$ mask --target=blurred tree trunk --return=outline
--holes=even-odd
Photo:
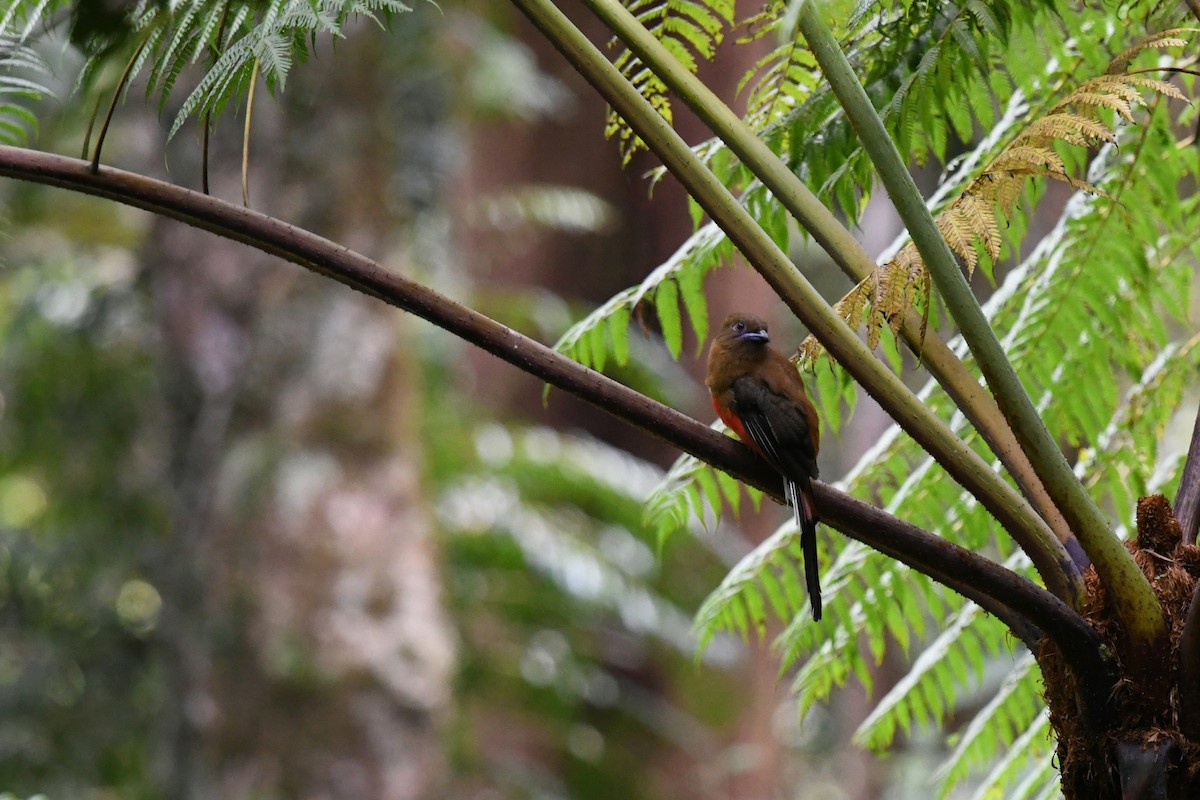
[[[239,246],[172,223],[157,223],[146,257],[165,353],[161,379],[172,417],[172,537],[161,556],[165,636],[172,656],[175,710],[165,767],[165,792],[171,798],[421,798],[437,796],[446,775],[439,732],[449,704],[454,641],[443,607],[431,515],[422,485],[419,416],[421,367],[404,319],[394,310]],[[250,203],[411,272],[405,251],[396,246],[440,211],[440,162],[430,158],[444,125],[445,87],[424,68],[418,26],[406,25],[385,44],[372,35],[339,50],[335,70],[304,70],[284,112],[265,100],[255,110],[251,155]],[[240,127],[229,119],[213,139],[213,193],[239,197]],[[171,165],[199,185],[195,138],[182,135]],[[326,120],[321,126],[291,124],[316,115]],[[404,53],[405,69],[380,67]]]

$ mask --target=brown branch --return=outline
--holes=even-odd
[[[1182,530],[1182,542],[1186,544],[1194,544],[1197,536],[1197,530],[1200,525],[1200,409],[1197,416],[1179,487],[1176,494],[1173,510]]]
[[[485,350],[528,373],[581,398],[782,501],[777,474],[745,446],[699,422],[574,361],[529,338],[412,280],[388,271],[366,257],[308,231],[244,207],[140,175],[105,167],[93,172],[87,162],[26,149],[0,146],[0,176],[58,187],[105,198],[175,219],[277,256],[420,317]],[[815,487],[823,519],[830,525],[964,593],[1029,636],[1039,628],[1073,658],[1081,685],[1097,685],[1103,672],[1096,636],[1082,619],[1054,595],[1001,566],[821,483]]]
[[[973,565],[970,578],[947,570],[946,560],[956,555],[950,542],[903,521],[879,509],[835,490],[820,482],[814,482],[814,494],[818,499],[822,522],[846,535],[919,570],[962,595],[999,619],[1036,654],[1038,642],[1046,635],[1041,627],[1029,618],[1013,610],[1006,597],[989,594],[977,585],[975,570],[989,571],[998,570],[993,576],[996,584],[1018,579],[1013,585],[1024,589],[1019,576],[995,563],[967,551],[968,556],[986,563]],[[918,551],[924,551],[918,568],[911,559]],[[896,541],[906,546],[899,548],[893,546]]]

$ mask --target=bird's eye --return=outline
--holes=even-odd
[[[739,333],[745,331],[746,327],[744,322],[739,321],[733,324],[733,330]]]

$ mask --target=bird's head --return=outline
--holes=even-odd
[[[766,322],[757,316],[743,313],[735,313],[728,316],[723,323],[723,327],[717,338],[726,345],[740,344],[753,345],[765,345],[770,341]]]

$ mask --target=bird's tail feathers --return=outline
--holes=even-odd
[[[816,525],[819,520],[809,486],[800,487],[796,482],[789,479],[785,481],[785,491],[789,501],[793,507],[796,523],[801,532],[801,546],[803,554],[805,578],[814,620],[819,621],[822,615],[822,602],[819,578],[819,564],[816,535]]]

